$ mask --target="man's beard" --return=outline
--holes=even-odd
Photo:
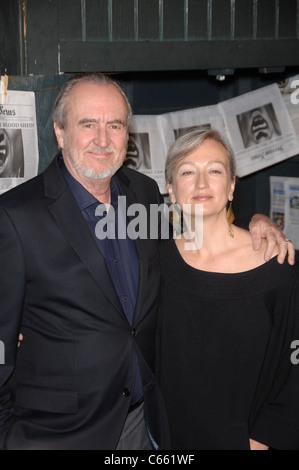
[[[78,173],[80,173],[87,178],[93,179],[100,180],[106,179],[112,177],[122,165],[122,161],[118,161],[111,165],[106,169],[101,171],[98,171],[93,168],[81,166],[75,167]],[[74,161],[73,164],[75,165]]]
[[[78,159],[73,157],[72,147],[68,147],[68,151],[66,152],[66,156],[69,160],[73,168],[79,173],[85,177],[90,179],[101,180],[111,178],[123,164],[123,159],[120,154],[115,158],[116,154],[115,150],[108,147],[104,148],[96,147],[90,148],[84,151],[84,154],[90,151],[93,151],[101,153],[113,153],[113,160],[109,167],[99,171],[94,168],[85,166],[83,163],[78,162]]]

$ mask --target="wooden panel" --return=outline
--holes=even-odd
[[[276,0],[259,0],[257,10],[257,38],[275,38],[275,20],[276,4]]]
[[[26,35],[19,41],[18,34],[22,23],[21,0],[0,1],[3,3],[1,12],[0,33],[3,39],[2,43],[0,67],[10,73],[21,64],[23,74],[57,74],[61,72],[94,70],[119,71],[183,70],[288,66],[298,66],[298,13],[299,0],[103,0],[28,0],[24,2],[26,17]],[[235,7],[235,21],[230,7]],[[19,48],[23,38],[24,49]]]
[[[208,14],[207,4],[207,0],[201,0],[199,3],[198,0],[189,0],[188,7],[188,39],[198,39],[207,38],[208,34],[207,16]]]
[[[86,40],[109,40],[109,11],[108,0],[86,0]]]
[[[296,13],[297,7],[297,2],[299,4],[296,0],[280,0],[279,5],[279,29],[278,33],[279,37],[296,37],[296,27],[297,11]]]
[[[61,43],[61,71],[73,72],[78,70],[85,71],[99,70],[108,72],[141,71],[188,70],[264,67],[288,66],[297,66],[298,58],[295,52],[299,49],[299,39],[286,40],[282,39],[280,41],[272,40],[265,40],[213,41],[177,41],[175,45],[171,42],[85,42],[74,43],[70,42]]]
[[[184,4],[184,0],[164,0],[163,5],[163,39],[169,40],[172,39],[184,39]]]
[[[155,40],[159,39],[159,33],[160,29],[159,24],[159,0],[150,0],[152,1],[144,0],[138,0],[138,39],[143,40]]]
[[[231,0],[212,0],[212,23],[211,34],[213,38],[231,38]]]
[[[135,35],[134,30],[134,0],[113,0],[112,5],[112,40],[125,40],[134,39]]]
[[[58,14],[59,36],[59,40],[83,40],[82,33],[81,0],[58,0]]]
[[[19,26],[22,22],[22,18],[19,17],[19,13],[18,2],[15,0],[8,2],[5,0],[1,0],[0,7],[1,14],[0,15],[0,75],[4,75],[5,73],[14,75],[24,73],[23,69],[24,65],[23,50],[20,49],[20,33]]]
[[[253,38],[253,0],[237,0],[235,3],[235,38]]]
[[[27,6],[27,73],[38,74],[54,74],[58,72],[59,65],[58,42],[58,15],[57,2],[50,0],[38,0],[38,2],[33,0],[27,0],[26,4]]]

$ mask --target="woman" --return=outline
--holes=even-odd
[[[161,241],[162,293],[160,311],[158,372],[169,416],[173,449],[299,449],[299,367],[291,363],[291,343],[299,338],[298,319],[299,293],[296,267],[277,263],[276,256],[266,264],[263,257],[264,247],[258,252],[253,250],[249,233],[233,225],[227,218],[227,206],[233,198],[236,177],[235,164],[231,148],[216,131],[200,131],[196,130],[179,137],[170,149],[166,165],[166,178],[171,202],[182,209],[187,230],[173,241]],[[196,230],[195,245],[190,245],[190,234]],[[196,217],[198,206],[202,206],[202,216]]]

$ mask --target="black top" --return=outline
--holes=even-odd
[[[299,449],[299,369],[297,347],[293,341],[299,340],[299,297],[297,268],[286,264],[280,266],[275,258],[255,269],[243,273],[229,274],[205,272],[189,266],[180,255],[173,241],[161,241],[160,246],[162,285],[158,342],[158,372],[170,422],[173,449],[249,449],[249,437],[276,449]]]

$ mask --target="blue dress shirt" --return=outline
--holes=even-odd
[[[116,237],[110,236],[104,236],[100,239],[96,234],[96,225],[101,222],[102,233],[108,229],[106,206],[100,202],[79,183],[69,172],[63,162],[61,170],[73,194],[95,240],[104,257],[106,265],[126,316],[131,327],[138,293],[139,261],[134,241],[127,236],[127,228],[128,224],[126,215],[123,210],[122,206],[118,204],[118,197],[122,195],[113,176],[110,185],[112,214],[115,210],[112,224],[115,219],[115,226],[111,232]],[[138,364],[135,383],[135,387],[132,395],[131,404],[138,402],[143,396],[141,379]],[[117,233],[126,234],[126,238],[119,238]]]

